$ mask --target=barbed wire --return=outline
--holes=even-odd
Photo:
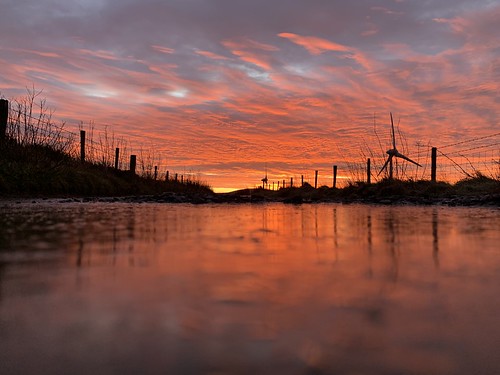
[[[480,140],[491,138],[500,135],[500,132],[489,135],[475,138],[474,138],[458,142],[455,143],[437,147],[440,149],[441,149],[450,147],[462,144],[474,142]]]
[[[459,153],[461,153],[473,150],[487,148],[495,146],[500,145],[500,140],[499,142],[493,143],[491,144],[478,146],[466,149],[463,149],[447,153],[447,155],[451,155]]]

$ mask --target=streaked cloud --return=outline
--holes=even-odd
[[[174,52],[174,49],[162,46],[154,45],[150,46],[155,50],[163,53],[170,54]]]

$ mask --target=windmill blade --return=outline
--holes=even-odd
[[[396,149],[396,144],[395,135],[394,124],[393,119],[392,112],[390,112],[391,123],[392,131],[392,137],[393,145],[393,149]]]
[[[398,152],[393,156],[395,156],[401,158],[410,162],[420,167],[422,167],[423,166],[418,163],[414,161],[408,157]]]
[[[393,155],[389,155],[389,156],[386,161],[385,163],[377,175],[378,177],[382,172],[387,166],[389,164],[393,157]]]

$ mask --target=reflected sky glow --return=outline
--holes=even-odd
[[[320,371],[327,373],[403,373],[469,374],[476,372],[496,373],[500,368],[496,344],[499,338],[498,297],[500,254],[497,248],[500,217],[497,210],[426,207],[394,207],[318,205],[287,206],[278,204],[225,206],[90,204],[55,205],[50,203],[38,206],[28,204],[2,208],[4,214],[0,219],[0,357],[3,373],[76,373],[137,371],[171,373],[267,373],[284,374]]]
[[[162,169],[197,171],[214,187],[246,187],[258,184],[267,163],[274,174],[298,175],[316,170],[329,171],[334,162],[363,160],[360,150],[368,145],[373,152],[374,166],[382,165],[388,137],[389,111],[393,112],[408,142],[410,157],[417,152],[416,142],[438,146],[495,132],[499,124],[500,41],[500,5],[495,1],[444,0],[438,3],[386,0],[374,2],[367,0],[353,2],[288,0],[285,7],[281,2],[235,0],[155,1],[98,2],[55,0],[49,2],[29,1],[9,1],[2,11],[0,54],[0,95],[12,99],[25,95],[25,86],[43,89],[50,105],[56,109],[55,117],[77,130],[79,123],[93,121],[99,126],[111,126],[117,134],[132,137],[135,148],[154,146],[162,156]],[[379,145],[374,130],[374,116],[383,145]]]

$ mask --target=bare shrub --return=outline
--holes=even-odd
[[[73,133],[69,132],[64,129],[65,123],[57,125],[52,121],[53,110],[47,106],[45,98],[39,98],[43,91],[37,90],[34,88],[27,88],[27,94],[23,97],[12,100],[9,110],[9,119],[7,125],[6,136],[21,145],[30,146],[35,145],[46,146],[57,151],[66,153],[70,153],[73,147],[75,138]]]

